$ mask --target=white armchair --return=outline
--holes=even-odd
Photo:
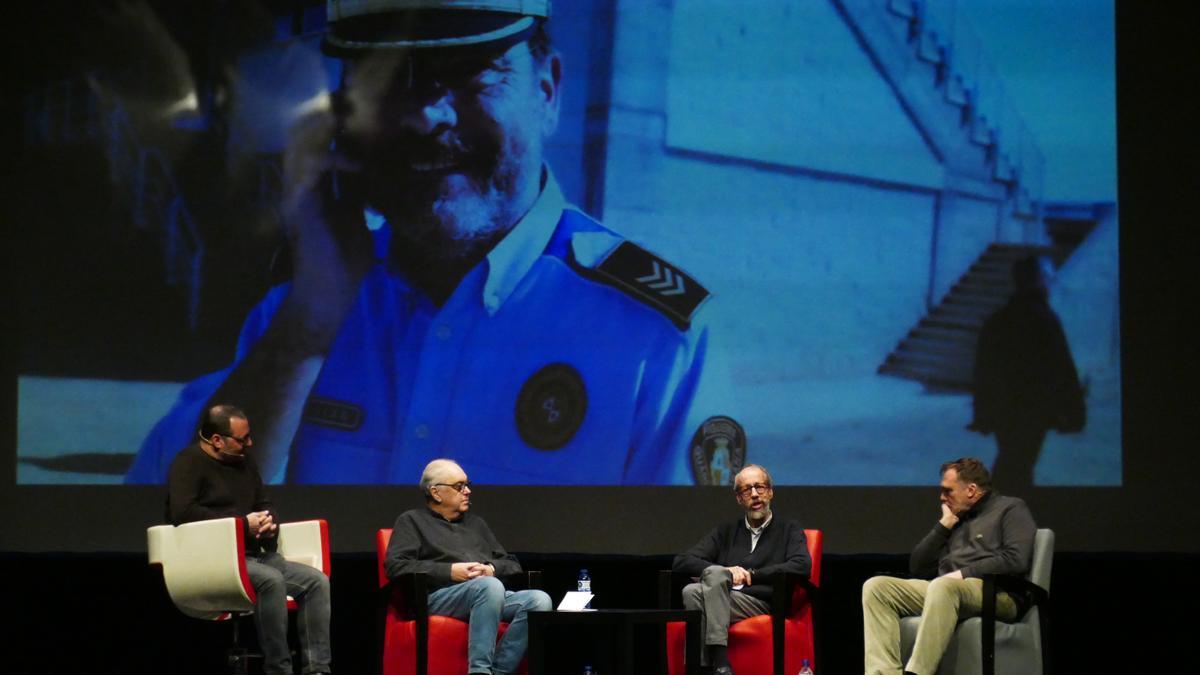
[[[197,619],[221,621],[252,613],[256,595],[246,570],[244,522],[242,518],[232,517],[188,523],[179,526],[163,525],[147,528],[148,563],[161,567],[166,588],[173,603],[183,614]],[[328,525],[324,519],[279,524],[277,551],[287,560],[311,566],[329,576],[330,564]],[[228,662],[235,673],[246,673],[246,659],[252,655],[238,645],[238,621],[233,621],[233,642],[228,653]],[[295,601],[289,596],[288,609],[296,610]]]
[[[181,612],[194,618],[208,620],[225,620],[235,614],[252,612],[256,595],[246,572],[244,527],[242,518],[231,517],[187,523],[179,526],[163,525],[147,528],[148,563],[161,566],[166,586],[172,601]],[[328,525],[323,519],[280,524],[278,534],[278,551],[285,559],[311,566],[329,575],[330,569]]]

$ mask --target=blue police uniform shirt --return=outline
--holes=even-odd
[[[682,324],[632,291],[587,274],[625,240],[566,204],[550,172],[544,190],[529,213],[463,280],[441,308],[382,261],[371,268],[314,384],[291,449],[286,481],[325,484],[416,483],[427,461],[448,456],[468,467],[474,481],[492,484],[690,484],[689,439],[701,420],[722,410],[694,408],[705,370],[708,328],[697,320]],[[272,290],[244,321],[234,365],[188,383],[170,412],[151,430],[125,480],[132,483],[163,482],[172,457],[192,439],[202,408],[264,332],[289,289],[286,283]],[[538,440],[538,425],[573,409],[577,428],[565,439]],[[549,394],[526,401],[526,415],[519,414],[522,390],[551,365],[566,381],[547,382]],[[665,263],[651,257],[645,279],[662,288]],[[385,253],[386,240],[375,249]]]

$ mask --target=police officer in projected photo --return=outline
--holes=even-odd
[[[567,204],[545,159],[547,141],[558,121],[564,67],[548,36],[549,2],[505,0],[329,0],[324,50],[343,63],[343,85],[326,106],[298,122],[285,158],[284,219],[290,240],[292,281],[272,290],[244,322],[234,365],[192,382],[147,439],[127,479],[133,482],[161,481],[166,448],[177,448],[209,400],[239,400],[257,422],[260,460],[266,480],[305,483],[403,483],[415,481],[421,465],[450,453],[475,467],[477,481],[489,483],[685,484],[713,482],[712,457],[725,484],[745,459],[744,434],[725,409],[698,402],[709,374],[709,334],[697,313],[710,294],[677,267],[618,235]],[[387,222],[375,233],[364,227],[364,208]],[[717,435],[738,440],[734,449],[715,451]]]

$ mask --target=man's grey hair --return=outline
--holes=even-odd
[[[767,487],[773,487],[773,480],[768,470],[763,466],[756,464],[747,464],[734,477],[732,483],[732,487],[735,492],[738,490],[739,477],[746,471],[752,469],[757,469],[762,473],[766,481]]]
[[[441,458],[430,461],[425,467],[419,480],[419,487],[424,497],[427,501],[431,501],[430,488],[436,483],[441,482],[442,478],[448,474],[451,467],[457,468],[461,470],[461,466],[453,460]]]

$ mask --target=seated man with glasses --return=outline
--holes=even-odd
[[[330,590],[328,576],[311,566],[285,560],[277,551],[277,532],[276,515],[266,494],[255,459],[245,453],[253,444],[247,415],[233,405],[216,405],[207,409],[200,422],[197,439],[177,454],[168,471],[167,520],[174,525],[197,521],[233,517],[243,517],[245,530],[246,570],[256,594],[254,616],[264,660],[263,671],[267,675],[293,672],[288,642],[288,595],[293,595],[298,605],[297,627],[304,673],[330,673]]]
[[[541,590],[509,591],[500,578],[522,574],[522,569],[515,557],[507,553],[483,519],[468,513],[472,491],[467,475],[457,463],[444,458],[429,462],[422,473],[419,485],[425,501],[425,508],[412,509],[400,515],[394,525],[385,560],[385,571],[391,580],[405,573],[425,573],[430,576],[429,613],[469,621],[468,673],[504,674],[515,673],[527,647],[527,612],[549,610],[552,606],[549,596]],[[500,641],[495,640],[500,621],[509,622],[508,630]]]
[[[771,585],[779,575],[790,573],[808,575],[812,569],[804,529],[798,521],[775,516],[770,508],[773,492],[771,477],[764,467],[752,464],[744,467],[734,478],[734,490],[737,501],[744,511],[744,516],[716,527],[691,549],[675,557],[673,567],[675,572],[700,578],[698,582],[689,584],[683,589],[683,603],[686,608],[701,611],[704,648],[701,652],[701,666],[717,675],[727,675],[733,672],[727,657],[728,629],[730,623],[770,612]]]

